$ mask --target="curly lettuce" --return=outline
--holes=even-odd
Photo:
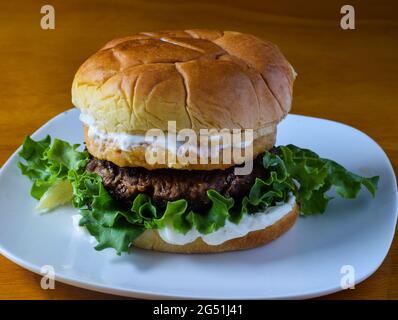
[[[363,185],[371,194],[374,198],[376,191],[379,178],[380,177],[376,176],[369,178],[362,177],[346,170],[343,166],[331,160],[322,158],[312,151],[307,149],[303,149],[293,145],[281,146],[276,148],[276,157],[280,158],[284,163],[290,177],[299,183],[299,187],[295,193],[297,201],[300,205],[301,213],[305,215],[324,213],[328,203],[332,198],[325,194],[333,187],[338,195],[346,199],[354,199],[357,195]],[[265,168],[268,168],[269,162],[266,155],[263,162]]]
[[[184,234],[194,227],[202,234],[209,234],[224,226],[227,219],[237,224],[244,214],[251,214],[287,201],[291,194],[295,195],[303,216],[324,212],[331,198],[326,193],[334,186],[338,195],[348,199],[355,198],[363,185],[374,197],[377,187],[378,177],[364,178],[348,171],[343,167],[331,160],[321,158],[312,151],[291,145],[278,147],[264,153],[263,160],[264,169],[268,174],[265,180],[257,178],[246,196],[238,202],[231,198],[226,198],[215,190],[206,190],[211,204],[208,211],[199,213],[190,210],[185,199],[168,202],[165,209],[156,208],[148,194],[140,194],[135,198],[131,207],[126,207],[111,197],[105,188],[99,175],[84,171],[89,158],[88,151],[78,151],[79,145],[72,145],[56,138],[51,145],[51,140],[48,136],[42,140],[36,141],[27,136],[19,154],[25,161],[17,163],[21,172],[32,181],[31,195],[39,200],[48,189],[58,181],[70,181],[73,192],[72,205],[78,208],[82,216],[79,224],[87,229],[96,239],[98,243],[95,249],[114,248],[118,254],[128,251],[135,239],[148,229],[155,229],[171,225],[176,231]]]
[[[55,138],[51,145],[51,138],[47,135],[44,139],[37,141],[32,140],[29,136],[26,137],[22,146],[22,150],[19,152],[19,156],[25,160],[26,163],[18,162],[18,165],[23,175],[27,176],[33,183],[31,189],[31,194],[35,199],[39,200],[48,189],[58,180],[66,180],[69,170],[74,170],[79,173],[83,172],[89,157],[88,152],[84,151],[78,151],[79,144],[71,145],[64,141]]]

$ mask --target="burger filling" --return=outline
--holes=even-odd
[[[86,169],[87,171],[94,172],[101,176],[106,189],[114,198],[123,202],[127,205],[131,206],[134,199],[139,194],[144,193],[150,196],[154,204],[160,208],[166,208],[167,202],[182,199],[187,201],[189,210],[193,210],[199,212],[204,212],[210,208],[211,202],[206,192],[211,189],[216,191],[223,196],[227,198],[233,198],[235,202],[240,200],[247,194],[257,178],[265,180],[267,177],[267,172],[262,164],[262,160],[263,156],[259,156],[253,163],[253,169],[251,173],[247,175],[234,175],[234,166],[226,170],[189,170],[165,169],[149,170],[142,168],[119,167],[111,162],[104,160],[100,160],[94,157],[89,160]]]
[[[243,236],[253,230],[262,229],[278,220],[290,211],[296,201],[300,207],[301,214],[308,215],[324,212],[331,197],[326,194],[334,185],[336,193],[344,198],[355,198],[363,185],[374,195],[377,187],[378,177],[365,178],[350,172],[334,161],[322,158],[310,150],[290,145],[274,148],[255,159],[252,173],[245,176],[236,176],[233,169],[205,171],[190,171],[163,169],[149,171],[142,168],[121,168],[109,162],[90,157],[88,151],[79,151],[77,146],[58,139],[51,140],[49,136],[42,140],[36,141],[27,136],[19,154],[25,161],[18,164],[22,173],[32,181],[31,195],[41,203],[41,207],[51,208],[64,203],[72,197],[72,204],[79,210],[82,217],[79,222],[80,226],[85,227],[98,243],[96,249],[114,248],[119,254],[128,250],[134,242],[145,230],[156,229],[165,241],[178,244],[184,244],[200,237],[209,244],[218,244],[231,238]]]

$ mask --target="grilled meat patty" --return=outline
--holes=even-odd
[[[210,202],[205,191],[209,189],[213,189],[217,191],[225,197],[231,197],[238,200],[248,193],[251,187],[254,183],[257,177],[265,179],[267,175],[265,170],[261,162],[262,157],[261,155],[254,161],[252,173],[247,175],[234,175],[234,167],[224,170],[213,170],[209,171],[201,170],[187,170],[165,169],[149,170],[142,168],[119,167],[111,162],[95,158],[91,158],[87,165],[86,170],[99,174],[102,178],[105,187],[114,198],[124,202],[127,204],[131,204],[134,198],[140,193],[145,193],[152,197],[154,203],[158,206],[163,208],[170,201],[181,199],[186,199],[190,209],[197,211],[201,211],[209,208]]]

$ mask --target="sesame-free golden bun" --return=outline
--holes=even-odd
[[[201,129],[253,129],[256,137],[254,143],[254,156],[271,147],[275,142],[276,126],[291,109],[292,89],[295,76],[294,70],[275,45],[251,35],[229,31],[201,30],[185,30],[181,31],[144,32],[111,41],[85,61],[76,73],[72,86],[72,102],[84,114],[92,118],[97,129],[107,133],[145,134],[148,129],[158,128],[166,132],[168,128],[168,121],[176,121],[176,130],[191,128],[197,132]],[[154,169],[160,167],[168,167],[188,169],[215,169],[226,165],[172,165],[166,164],[158,166],[145,165],[144,148],[139,147],[126,151],[121,150],[114,143],[95,141],[86,133],[86,144],[89,152],[98,158],[109,160],[120,166],[138,166]],[[265,132],[261,137],[260,132]]]

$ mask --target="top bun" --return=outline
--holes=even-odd
[[[197,131],[202,128],[251,129],[257,130],[268,127],[274,127],[290,111],[292,98],[292,88],[295,76],[294,70],[275,45],[251,35],[228,31],[200,30],[186,30],[182,31],[144,32],[111,41],[84,62],[75,75],[72,87],[72,102],[84,114],[92,118],[99,131],[136,134],[155,128],[167,131],[168,120],[176,121],[177,130],[191,128]]]

